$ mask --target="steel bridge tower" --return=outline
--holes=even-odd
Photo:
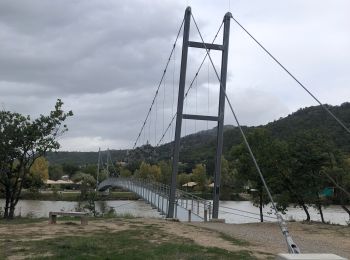
[[[190,6],[186,8],[184,19],[183,40],[180,73],[178,98],[176,122],[175,136],[173,154],[171,183],[169,201],[169,208],[167,216],[169,218],[174,218],[174,208],[176,204],[176,179],[178,172],[178,168],[182,120],[185,119],[213,121],[217,121],[217,138],[216,147],[215,170],[214,180],[213,201],[213,207],[212,218],[217,219],[218,217],[219,203],[221,172],[221,162],[223,143],[224,111],[225,113],[225,93],[223,89],[226,91],[227,68],[228,62],[229,39],[231,14],[228,12],[224,17],[223,41],[222,45],[208,43],[189,41],[190,24],[192,15]],[[222,53],[220,84],[221,84],[219,98],[218,116],[183,114],[184,97],[186,77],[187,65],[188,49],[189,47],[206,49],[206,51],[211,50],[221,51]]]

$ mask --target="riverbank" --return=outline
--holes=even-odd
[[[35,192],[23,191],[20,196],[20,200],[30,200],[53,201],[80,201],[80,191],[69,191],[47,192]],[[136,194],[126,191],[114,191],[104,194],[102,193],[97,195],[97,199],[96,200],[100,201],[123,200],[137,200],[140,198]],[[0,197],[1,200],[5,198]]]

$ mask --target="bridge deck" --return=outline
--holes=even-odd
[[[168,186],[159,183],[128,179],[113,177],[115,178],[109,178],[105,180],[98,185],[98,190],[103,191],[111,187],[120,187],[132,191],[138,195],[153,207],[159,211],[162,215],[166,216],[168,210],[169,200],[169,193]],[[177,204],[175,208],[175,217],[181,221],[203,221],[209,218],[209,212],[207,208],[206,201],[199,198],[193,197],[184,196],[184,193],[181,191],[177,191]]]

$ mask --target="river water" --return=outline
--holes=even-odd
[[[16,209],[16,215],[38,217],[48,217],[49,211],[75,211],[79,206],[79,202],[55,201],[23,200],[18,202]],[[244,223],[259,222],[259,209],[250,202],[248,201],[221,201],[220,204],[219,218],[224,218],[227,223]],[[118,200],[114,201],[97,202],[96,207],[99,212],[103,208],[113,208],[117,214],[130,214],[137,217],[149,217],[160,218],[164,217],[155,209],[141,200],[135,201]],[[337,224],[346,225],[349,220],[349,216],[340,206],[330,206],[324,209],[324,218],[331,223]],[[301,220],[305,219],[305,212],[299,208],[290,207],[284,217],[287,220]],[[270,221],[275,221],[275,219],[271,213],[270,207],[266,206],[264,209],[265,220]],[[315,209],[311,207],[309,210],[312,220],[320,220],[320,216]],[[0,206],[4,207],[4,200],[0,198]]]

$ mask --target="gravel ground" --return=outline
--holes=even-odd
[[[299,247],[302,253],[333,253],[350,259],[350,227],[346,226],[325,225],[317,223],[307,224],[296,222],[292,222],[288,224],[289,231],[294,241]],[[240,224],[235,224],[213,223],[208,222],[206,223],[190,223],[193,225],[219,231],[236,238],[245,240],[256,246],[275,254],[286,252],[286,247],[284,239],[278,225],[275,223],[262,223]]]

